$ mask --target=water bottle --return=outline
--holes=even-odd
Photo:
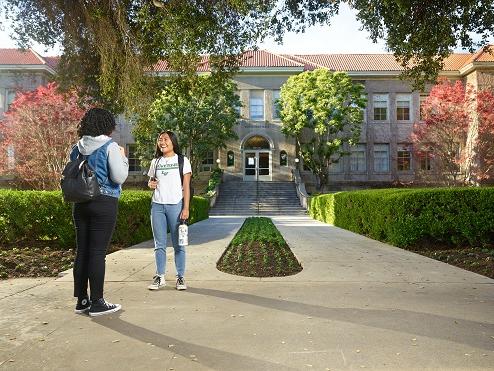
[[[187,246],[188,244],[188,227],[186,223],[186,220],[181,220],[180,223],[178,230],[178,234],[179,234],[178,238],[178,242],[180,246]]]

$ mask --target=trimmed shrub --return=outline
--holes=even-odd
[[[312,197],[309,202],[309,213],[313,218],[401,247],[409,247],[425,242],[438,242],[447,244],[476,246],[480,244],[492,244],[494,240],[494,188],[429,188],[427,189],[390,189],[343,192]]]
[[[44,241],[50,241],[50,244],[60,248],[72,248],[75,244],[75,234],[72,219],[72,208],[71,204],[64,203],[60,191],[26,191],[0,190],[0,244],[10,244],[23,242]],[[150,213],[151,193],[147,191],[129,191],[123,192],[119,202],[119,209],[116,227],[112,242],[118,244],[129,246],[152,238],[152,232],[150,224]],[[202,197],[194,196],[191,206],[189,222],[192,223],[208,218],[208,211],[209,207],[208,200]]]

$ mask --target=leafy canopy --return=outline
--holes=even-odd
[[[14,24],[12,32],[21,46],[27,46],[33,41],[49,46],[59,43],[63,49],[58,78],[61,87],[68,89],[74,86],[83,87],[86,93],[115,108],[135,111],[139,105],[147,105],[151,96],[159,89],[145,72],[151,71],[154,63],[165,59],[173,71],[195,71],[201,55],[211,55],[213,69],[233,74],[239,61],[238,53],[255,46],[269,34],[281,41],[286,31],[303,31],[309,24],[328,23],[338,11],[341,0],[331,1],[309,0],[233,0],[225,1],[189,0],[4,0],[3,12]],[[384,38],[389,48],[406,68],[404,76],[413,79],[419,88],[425,81],[434,81],[444,59],[454,47],[473,48],[487,41],[494,33],[494,8],[491,0],[430,1],[414,0],[380,0],[376,1],[348,0],[349,5],[357,11],[357,17],[371,34],[373,40]],[[477,44],[472,38],[472,33],[478,34],[481,40]]]
[[[290,77],[282,87],[279,101],[282,124],[282,132],[295,138],[301,155],[305,164],[319,177],[321,189],[327,182],[328,172],[330,164],[336,162],[344,155],[348,154],[345,148],[344,143],[352,145],[358,143],[363,121],[363,114],[362,110],[365,106],[365,100],[362,95],[364,86],[353,82],[346,72],[331,72],[325,69],[312,70]]]
[[[159,95],[157,99],[152,103],[147,120],[138,123],[134,131],[141,153],[148,158],[152,158],[150,153],[146,156],[144,152],[146,148],[153,148],[156,138],[156,134],[164,130],[170,130],[176,132],[179,136],[181,148],[188,150],[194,174],[196,174],[201,160],[205,158],[208,152],[220,148],[224,148],[227,140],[237,138],[233,129],[239,117],[238,108],[241,104],[239,98],[236,94],[236,86],[231,80],[219,79],[214,75],[194,75],[186,79],[178,78],[171,81]]]

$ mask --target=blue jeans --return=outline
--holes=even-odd
[[[183,277],[185,270],[185,247],[178,244],[178,229],[180,221],[180,216],[182,209],[182,200],[178,204],[160,204],[152,202],[151,209],[151,222],[154,240],[154,247],[156,266],[156,273],[159,275],[164,275],[166,266],[167,229],[167,226],[169,228],[174,249],[175,262],[176,272],[178,277]]]

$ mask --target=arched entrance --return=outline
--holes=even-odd
[[[272,180],[272,160],[271,152],[272,146],[269,140],[263,136],[259,135],[253,135],[245,140],[242,145],[243,153],[243,179],[246,181],[268,181]]]

